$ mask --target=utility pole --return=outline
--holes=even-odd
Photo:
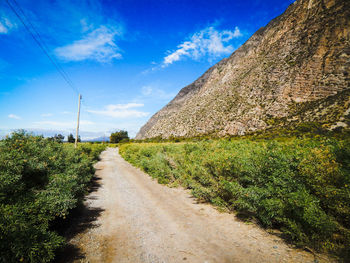
[[[76,134],[75,143],[75,148],[77,148],[78,138],[79,132],[79,128],[80,114],[80,110],[81,98],[82,98],[81,94],[79,94],[78,103],[78,107],[77,122]]]

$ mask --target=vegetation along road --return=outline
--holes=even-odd
[[[99,209],[103,211],[96,220],[95,227],[90,227],[78,234],[70,240],[71,245],[79,248],[84,255],[79,261],[96,262],[219,262],[323,262],[325,258],[316,257],[310,253],[292,248],[287,245],[279,238],[266,232],[253,224],[246,224],[228,213],[221,213],[208,204],[198,203],[187,191],[180,188],[170,188],[159,184],[145,173],[127,163],[118,153],[118,149],[110,148],[102,153],[100,162],[96,164],[96,175],[99,179],[99,187],[87,197],[86,204],[90,210]]]

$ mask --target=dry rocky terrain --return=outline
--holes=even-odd
[[[303,122],[320,122],[325,128],[348,127],[350,123],[349,107],[350,69],[350,0],[297,0],[281,15],[259,30],[244,44],[229,57],[216,64],[193,83],[182,89],[172,101],[153,116],[141,129],[135,139],[142,139],[160,136],[164,138],[175,137],[189,137],[206,134],[225,135],[238,135],[265,129],[278,125],[293,125]]]

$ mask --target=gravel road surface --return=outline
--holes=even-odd
[[[324,256],[320,257],[305,251],[292,248],[284,243],[281,239],[268,233],[254,224],[248,224],[241,221],[232,214],[219,212],[209,204],[200,204],[191,196],[189,191],[179,188],[171,188],[159,184],[149,176],[125,161],[118,153],[117,149],[109,148],[101,154],[101,161],[96,164],[96,176],[99,180],[100,186],[88,195],[85,204],[88,209],[101,211],[93,224],[71,238],[70,244],[78,249],[82,256],[74,261],[80,262],[159,263],[185,262],[218,263],[236,262],[330,262]]]

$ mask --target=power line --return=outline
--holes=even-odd
[[[73,83],[70,79],[68,75],[59,63],[53,58],[52,58],[48,52],[48,48],[46,47],[42,38],[39,33],[35,28],[23,11],[23,10],[19,5],[16,0],[13,0],[13,1],[24,17],[27,20],[30,26],[29,27],[24,20],[8,0],[6,0],[7,3],[10,8],[13,12],[18,18],[35,41],[49,59],[59,73],[67,83],[70,88],[72,88],[73,91],[78,94],[80,93]],[[34,32],[35,33],[31,32],[30,25],[31,27]],[[36,33],[36,37],[35,34],[33,34]]]
[[[12,0],[25,18],[31,27],[38,37],[41,42],[41,43],[46,50],[47,54],[49,49],[45,43],[45,42],[41,36],[41,35],[39,32],[31,22],[27,15],[26,15],[21,7],[16,0]],[[79,92],[72,81],[71,80],[66,72],[60,64],[53,58],[52,58],[57,66],[58,66],[68,80],[70,84],[69,85],[73,88],[75,92],[79,93]]]

